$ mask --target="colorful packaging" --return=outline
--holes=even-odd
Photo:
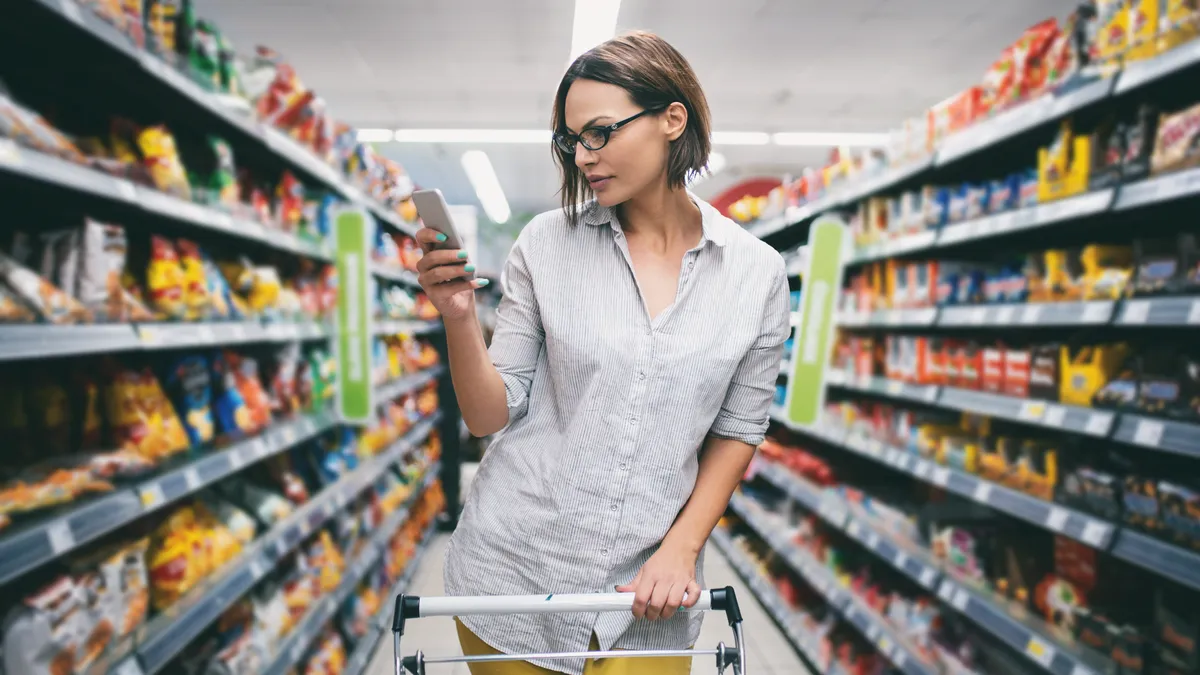
[[[210,373],[207,360],[203,356],[193,355],[178,359],[170,368],[166,380],[166,384],[176,411],[182,421],[192,447],[207,445],[213,441],[215,434],[213,415],[211,410],[212,392]]]
[[[155,126],[144,129],[138,134],[137,141],[143,159],[143,163],[155,186],[162,191],[185,200],[191,200],[191,188],[182,164],[179,158],[174,139],[164,126]]]
[[[212,301],[203,261],[203,255],[196,243],[182,239],[176,242],[182,275],[183,298],[185,309],[185,318],[190,321],[208,320],[212,309]]]
[[[61,576],[22,600],[8,611],[0,628],[3,632],[2,652],[4,672],[9,673],[39,675],[58,675],[86,671],[107,645],[111,632],[93,624],[94,617],[87,604],[86,589],[67,576]]]
[[[223,437],[231,439],[240,439],[256,432],[259,428],[238,387],[237,378],[234,367],[225,355],[217,354],[212,359],[212,382],[214,390],[214,408],[219,432]]]
[[[178,320],[186,318],[187,310],[184,293],[185,275],[175,248],[167,239],[157,236],[151,236],[151,259],[147,272],[147,285],[149,289],[151,304],[161,319]]]
[[[26,305],[34,310],[43,321],[58,324],[72,324],[92,321],[92,315],[82,304],[10,257],[0,253],[0,282]]]

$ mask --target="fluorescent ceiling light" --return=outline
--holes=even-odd
[[[889,139],[887,133],[848,133],[826,132],[786,132],[772,134],[772,141],[775,145],[784,146],[830,147],[846,146],[867,147],[881,147],[887,145]]]
[[[389,142],[393,140],[395,135],[395,131],[388,129],[379,129],[370,128],[366,129],[359,129],[357,132],[357,141],[363,143],[378,143]]]
[[[770,141],[770,135],[764,132],[727,131],[723,132],[712,132],[711,142],[715,145],[767,145]]]
[[[394,141],[405,143],[449,143],[498,144],[533,143],[547,144],[551,142],[551,132],[547,130],[525,129],[399,129],[394,132]]]
[[[578,56],[613,37],[616,29],[620,5],[620,0],[575,0],[575,5],[571,49],[568,64],[572,63]]]
[[[490,160],[485,152],[478,150],[471,150],[463,153],[461,160],[464,169],[486,214],[494,223],[501,224],[507,222],[511,216],[510,208]]]

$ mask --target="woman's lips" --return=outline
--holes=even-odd
[[[609,176],[604,178],[595,178],[588,181],[591,188],[594,192],[599,192],[606,188],[612,179]]]

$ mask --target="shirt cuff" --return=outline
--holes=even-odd
[[[753,422],[724,413],[720,413],[710,429],[709,435],[725,439],[739,441],[755,447],[762,444],[765,438],[765,433],[769,425],[769,418],[765,418],[760,422]]]

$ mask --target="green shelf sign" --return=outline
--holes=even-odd
[[[334,214],[334,233],[336,244],[336,263],[338,279],[337,331],[338,381],[338,407],[342,420],[349,423],[365,424],[370,420],[373,410],[371,372],[371,342],[373,334],[370,301],[370,246],[371,224],[370,216],[363,209],[355,207],[343,207]]]
[[[813,425],[818,421],[824,404],[825,388],[825,376],[833,343],[837,309],[842,285],[842,274],[846,248],[846,225],[842,219],[832,216],[822,216],[811,227],[808,246],[809,252],[807,265],[803,277],[803,288],[799,323],[793,343],[792,370],[789,377],[785,408],[788,420],[794,424]]]

